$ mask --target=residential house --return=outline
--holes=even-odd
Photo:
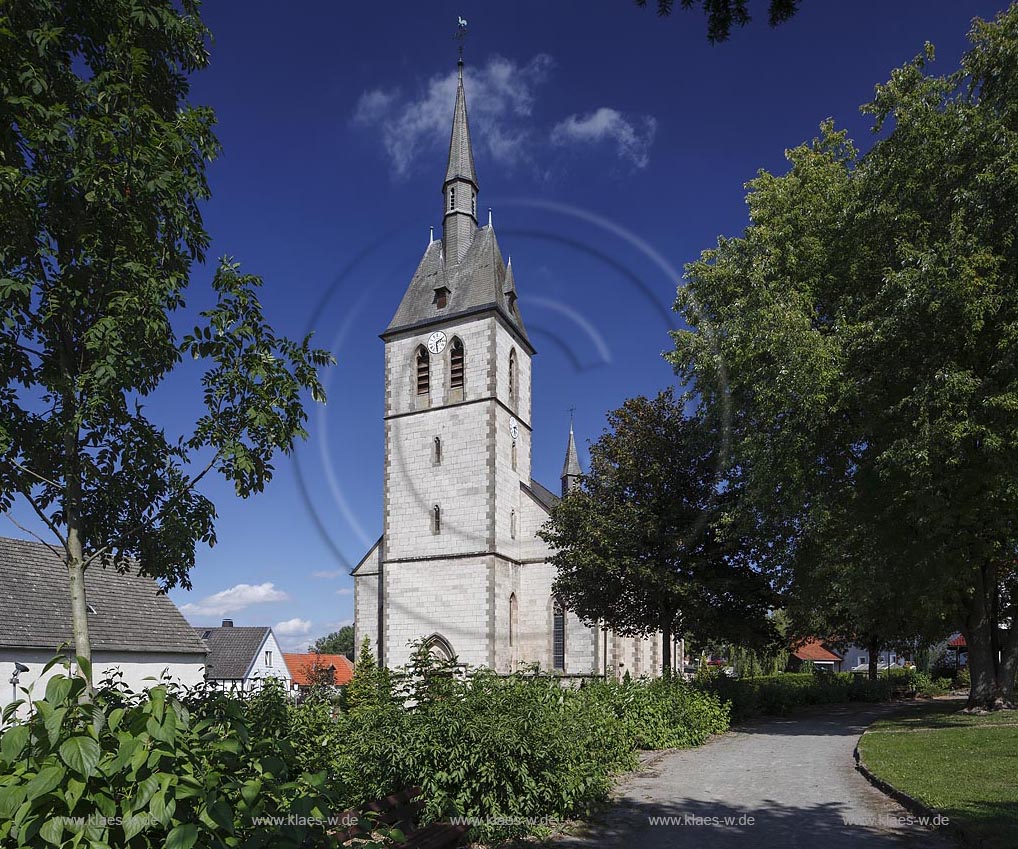
[[[99,682],[113,674],[121,675],[123,684],[136,691],[150,687],[163,677],[189,686],[203,681],[207,649],[177,608],[152,578],[140,575],[136,566],[123,574],[94,562],[84,573],[94,681]],[[25,688],[38,698],[43,692],[46,680],[62,671],[58,665],[43,674],[43,667],[58,653],[74,659],[68,574],[62,559],[62,550],[42,543],[0,537],[0,676],[0,710],[13,700],[26,699]]]
[[[353,664],[345,655],[310,652],[312,653],[290,653],[284,654],[285,661],[291,675],[293,690],[307,690],[316,683],[328,682],[335,686],[343,686],[349,683],[353,674]]]
[[[223,619],[220,627],[197,627],[193,630],[208,646],[206,680],[216,682],[227,689],[241,691],[257,689],[267,677],[280,678],[288,691],[291,685],[291,675],[279,646],[269,626],[234,626],[232,619]]]
[[[809,662],[816,668],[832,672],[841,671],[843,658],[820,640],[811,637],[792,647],[789,662],[789,670],[794,671],[799,671],[805,663]]]

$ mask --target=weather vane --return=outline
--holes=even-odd
[[[468,21],[461,16],[458,16],[458,23],[456,32],[454,37],[457,41],[458,45],[459,58],[462,63],[464,43],[467,34]]]

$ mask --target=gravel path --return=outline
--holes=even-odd
[[[723,849],[736,846],[757,849],[927,849],[946,849],[956,844],[921,825],[896,820],[910,816],[898,804],[873,787],[854,769],[853,749],[865,726],[889,710],[887,706],[851,705],[743,726],[696,749],[659,752],[646,759],[641,770],[626,777],[618,789],[618,802],[601,821],[593,823],[580,834],[555,841],[555,845],[574,847],[624,847],[628,849]],[[678,818],[663,823],[655,817]]]

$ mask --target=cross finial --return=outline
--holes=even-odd
[[[575,410],[577,408],[573,405],[568,408],[570,415],[570,425],[572,429]]]

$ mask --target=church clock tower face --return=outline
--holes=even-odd
[[[431,353],[436,355],[441,353],[446,346],[447,340],[446,334],[441,331],[436,331],[429,337],[427,345],[428,349]]]

